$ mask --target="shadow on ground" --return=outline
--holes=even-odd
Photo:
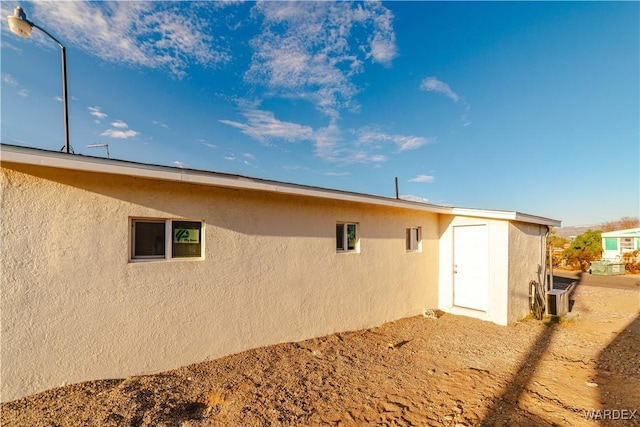
[[[520,364],[511,381],[507,386],[504,392],[493,400],[488,407],[487,415],[480,425],[483,426],[541,426],[550,425],[548,421],[519,407],[520,396],[524,393],[542,358],[550,345],[552,337],[557,327],[557,323],[553,321],[547,323],[547,327],[538,337],[529,349],[528,354],[524,361]]]
[[[593,408],[594,411],[601,410],[592,414],[605,426],[640,426],[640,313],[632,322],[627,325],[599,355],[597,363],[597,383],[599,384],[601,408]]]
[[[600,398],[600,406],[592,408],[585,408],[583,415],[587,424],[589,419],[605,426],[640,426],[640,356],[640,312],[632,322],[616,335],[608,346],[603,349],[597,359],[597,373],[596,382],[599,386]],[[547,323],[547,327],[530,347],[525,359],[514,373],[512,379],[507,385],[504,392],[490,403],[486,416],[479,425],[486,426],[507,426],[511,425],[528,426],[555,425],[548,420],[522,409],[519,403],[549,346],[558,327],[559,318],[552,318]],[[585,273],[574,273],[554,277],[554,289],[562,289],[569,292],[569,311],[573,310],[575,290],[579,286],[591,286],[621,289],[636,289],[640,284],[638,276],[613,278],[606,276],[596,276]]]

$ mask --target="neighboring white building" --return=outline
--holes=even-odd
[[[560,221],[514,212],[455,208],[217,173],[82,156],[2,144],[1,149],[1,316],[1,400],[8,401],[64,384],[158,372],[280,342],[299,341],[336,332],[363,329],[408,316],[419,315],[426,307],[475,317],[505,325],[528,315],[529,281],[540,280],[549,226],[560,226]]]
[[[640,228],[634,228],[630,229],[608,232],[601,233],[603,250],[602,257],[603,260],[620,261],[624,253],[640,250]]]

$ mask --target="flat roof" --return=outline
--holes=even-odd
[[[230,174],[168,166],[147,164],[129,161],[103,158],[4,144],[0,144],[0,162],[91,172],[138,177],[159,180],[238,189],[263,191],[284,194],[345,201],[423,211],[435,213],[491,219],[509,220],[550,226],[560,226],[561,222],[557,220],[518,212],[451,207],[374,195],[281,182]]]
[[[632,229],[615,230],[617,231],[605,232],[601,233],[601,237],[640,237],[640,228],[630,228]]]

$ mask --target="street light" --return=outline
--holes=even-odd
[[[45,30],[27,19],[25,13],[21,7],[17,6],[14,11],[13,16],[7,16],[10,30],[14,33],[25,38],[29,38],[33,27],[37,28],[48,36],[58,44],[61,48],[62,64],[63,96],[63,107],[64,133],[65,141],[61,151],[63,150],[67,153],[70,153],[69,134],[68,112],[67,89],[66,62],[66,47],[58,40]]]

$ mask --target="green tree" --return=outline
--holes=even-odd
[[[548,245],[554,248],[564,248],[564,245],[570,243],[569,239],[562,237],[554,235],[550,235],[548,239]]]
[[[565,250],[565,254],[568,265],[574,268],[578,268],[584,272],[588,271],[591,261],[600,259],[602,252],[601,230],[589,230],[578,236],[572,241],[570,246]]]

